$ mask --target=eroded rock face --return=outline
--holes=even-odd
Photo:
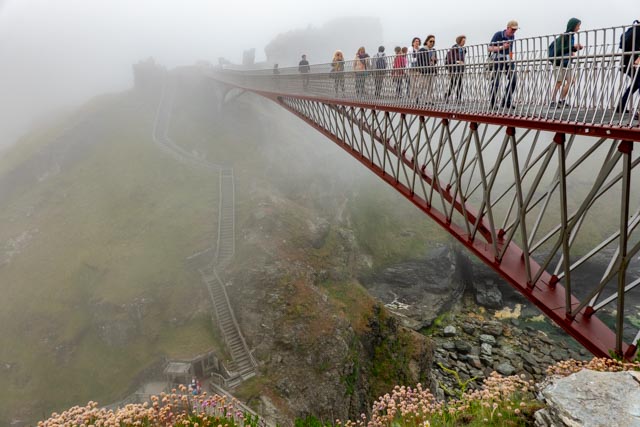
[[[385,306],[398,316],[404,326],[417,330],[428,327],[441,312],[445,311],[458,300],[465,288],[466,281],[460,267],[460,256],[448,245],[436,249],[431,252],[427,259],[410,261],[389,267],[379,272],[373,277],[364,280],[364,284],[372,295],[385,304]]]
[[[640,426],[640,372],[597,372],[586,369],[566,377],[549,379],[548,383],[541,391],[539,398],[547,404],[546,408],[535,413],[535,423],[536,427],[567,426]]]
[[[229,297],[246,340],[258,364],[264,386],[258,391],[244,391],[243,398],[277,408],[264,413],[277,424],[289,426],[294,419],[312,415],[322,419],[354,419],[370,409],[372,401],[398,383],[414,384],[428,380],[432,354],[429,339],[405,328],[370,298],[353,277],[366,263],[357,245],[357,240],[348,225],[317,217],[311,210],[303,209],[286,199],[269,194],[256,212],[241,226],[243,236],[234,261],[223,275]],[[318,250],[325,252],[321,258]]]

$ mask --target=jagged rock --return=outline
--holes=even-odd
[[[415,321],[414,325],[406,324],[413,329],[418,330],[430,326],[436,317],[458,300],[464,290],[465,282],[462,278],[459,262],[460,257],[451,246],[447,245],[432,250],[427,259],[410,261],[394,265],[378,272],[373,276],[361,278],[369,293],[381,301],[393,312]]]
[[[444,336],[447,337],[452,337],[456,335],[456,330],[455,326],[449,325],[444,328]]]
[[[504,329],[503,325],[499,322],[493,321],[491,322],[487,322],[482,326],[482,330],[485,334],[494,335],[492,336],[497,337],[501,336],[504,330]]]
[[[461,361],[457,361],[456,364],[457,370],[460,377],[460,379],[464,381],[463,374],[467,374],[469,369],[467,365],[463,362]],[[467,379],[469,378],[467,377],[465,378]]]
[[[535,413],[535,423],[536,427],[567,426],[640,426],[640,374],[636,372],[599,372],[587,370],[583,370],[579,372],[563,378],[554,378],[542,389],[539,398],[546,402],[547,407]]]
[[[473,335],[475,334],[475,330],[476,330],[475,326],[468,323],[465,323],[462,325],[462,329],[466,334]]]
[[[492,355],[492,347],[490,344],[486,343],[482,343],[480,349],[480,353],[488,356]]]
[[[537,336],[538,339],[543,342],[549,345],[551,345],[553,346],[557,344],[550,338],[545,334],[543,332],[539,332]]]
[[[480,305],[493,309],[500,309],[503,305],[502,293],[497,286],[492,280],[488,282],[484,282],[474,283],[474,288],[476,292],[476,302]]]
[[[553,350],[550,352],[550,356],[557,361],[569,359],[569,355],[567,351],[556,349],[557,350]]]
[[[472,370],[470,372],[471,375],[481,382],[485,377],[485,375],[483,371],[481,370],[482,368],[478,369]]]
[[[492,366],[494,361],[492,357],[487,355],[481,354],[479,358],[480,361],[486,366]]]
[[[533,366],[537,365],[537,360],[534,356],[529,353],[524,353],[524,352],[520,355],[525,362],[530,365]]]
[[[472,355],[467,358],[467,361],[473,368],[478,369],[482,369],[483,365],[478,356]]]
[[[452,341],[446,341],[442,344],[442,348],[448,351],[454,351],[456,347],[456,344]]]
[[[516,368],[511,365],[511,364],[507,362],[503,362],[503,363],[498,364],[495,368],[496,371],[502,375],[506,376],[510,376],[516,373]]]
[[[455,342],[455,346],[457,351],[463,354],[465,354],[469,353],[471,349],[471,345],[470,343],[466,341],[459,340]]]
[[[488,345],[492,346],[496,344],[496,340],[494,337],[494,336],[486,334],[481,334],[479,337],[480,342],[484,344],[488,344]]]

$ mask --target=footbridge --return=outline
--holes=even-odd
[[[227,87],[253,92],[273,100],[315,128],[408,199],[544,312],[548,317],[598,357],[615,353],[628,359],[635,357],[640,331],[640,294],[633,293],[640,282],[640,269],[638,265],[640,210],[637,144],[640,140],[637,99],[631,98],[620,108],[625,91],[640,71],[632,62],[640,47],[619,48],[620,37],[629,28],[615,27],[573,33],[573,48],[549,58],[549,46],[560,34],[514,40],[499,51],[486,44],[466,47],[463,62],[447,63],[448,50],[431,50],[429,65],[405,69],[395,56],[384,57],[384,69],[377,59],[311,65],[308,73],[301,73],[297,67],[276,69],[207,69],[207,75]],[[554,94],[557,82],[570,82],[568,96],[560,103],[562,88]]]

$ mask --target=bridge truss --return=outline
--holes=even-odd
[[[396,70],[374,71],[366,79],[353,72],[338,79],[325,70],[305,77],[295,73],[274,76],[261,72],[214,72],[211,76],[218,81],[268,97],[314,127],[408,199],[540,309],[540,310],[596,356],[610,356],[612,351],[628,359],[635,357],[640,331],[640,281],[640,262],[636,262],[640,248],[640,200],[638,168],[640,161],[633,144],[640,141],[640,128],[634,118],[609,112],[625,85],[615,84],[621,56],[593,48],[593,56],[584,58],[576,73],[585,76],[583,85],[572,88],[579,105],[569,110],[552,108],[541,94],[549,92],[542,82],[549,80],[547,59],[532,60],[528,55],[514,66],[532,82],[530,87],[523,81],[514,97],[514,108],[491,109],[484,74],[488,64],[470,61],[464,77],[466,90],[479,89],[472,96],[451,102],[444,97],[446,82],[429,84],[430,98],[426,104],[398,95]],[[497,97],[503,97],[508,87],[503,84]],[[531,66],[529,75],[521,71]],[[341,87],[346,78],[346,91]]]

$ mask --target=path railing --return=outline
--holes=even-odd
[[[345,60],[338,68],[342,71],[331,71],[336,68],[330,63],[310,65],[310,73],[300,73],[297,67],[282,68],[275,74],[273,69],[243,70],[228,66],[213,71],[216,79],[238,87],[282,96],[289,95],[336,100],[342,103],[357,102],[391,107],[463,114],[508,116],[534,120],[579,123],[605,127],[638,128],[637,116],[640,110],[637,99],[630,98],[626,106],[626,112],[616,112],[623,94],[634,78],[639,78],[640,68],[631,64],[623,70],[623,57],[640,53],[640,46],[632,45],[631,51],[624,52],[619,46],[621,36],[630,28],[634,32],[640,32],[640,26],[605,28],[572,33],[575,45],[583,45],[583,49],[561,56],[549,57],[549,47],[561,34],[547,35],[514,40],[511,44],[511,54],[498,56],[489,52],[489,43],[467,46],[464,64],[446,64],[449,48],[432,51],[436,61],[434,65],[409,68],[393,68],[395,56],[383,57],[386,68],[377,70],[375,57],[366,61],[367,71],[354,71],[355,60]],[[568,77],[572,80],[566,104],[552,103],[551,96],[557,81]],[[455,86],[459,78],[461,86],[459,98]],[[567,67],[556,67],[553,62],[565,63]],[[510,81],[515,80],[515,87],[510,93]]]

